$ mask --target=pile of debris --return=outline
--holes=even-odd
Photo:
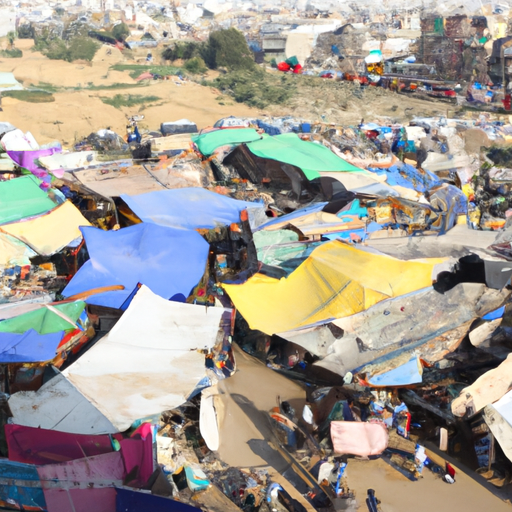
[[[498,145],[510,137],[512,127],[482,116],[477,119],[415,118],[408,126],[362,122],[357,128],[328,125],[295,118],[225,119],[197,134],[197,125],[187,120],[162,124],[160,132],[139,133],[134,118],[126,138],[102,129],[68,151],[57,143],[40,147],[31,135],[2,123],[0,169],[0,331],[1,407],[0,464],[6,482],[0,484],[0,505],[9,509],[61,511],[96,509],[107,512],[174,508],[212,510],[354,510],[363,500],[376,511],[376,494],[358,495],[349,476],[354,457],[378,457],[415,482],[427,469],[449,484],[457,480],[454,458],[501,488],[509,484],[512,427],[510,370],[512,346],[510,329],[512,180],[509,152]],[[445,464],[430,450],[435,443],[446,456]]]

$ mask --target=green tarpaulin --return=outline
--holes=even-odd
[[[339,157],[326,147],[322,145],[310,142],[303,141],[295,134],[288,133],[271,137],[266,137],[261,140],[247,144],[250,151],[255,155],[262,158],[275,160],[295,166],[301,169],[308,180],[310,180],[320,177],[320,172],[362,172],[363,170],[356,167]]]
[[[206,156],[210,156],[218,148],[225,145],[231,145],[251,142],[256,141],[263,137],[255,131],[257,130],[249,128],[234,129],[221,129],[208,132],[191,138],[196,145],[201,153]]]
[[[39,181],[33,176],[24,176],[6,181],[0,182],[0,224],[14,222],[29,217],[45,213],[58,206],[49,198],[48,194],[39,187]]]
[[[62,331],[68,331],[76,328],[64,318],[67,318],[76,323],[85,307],[85,302],[81,301],[66,303],[49,307],[44,306],[38,309],[0,322],[0,332],[23,333],[32,328],[40,334],[47,334]],[[58,313],[64,315],[61,318]],[[52,308],[58,312],[52,311]]]

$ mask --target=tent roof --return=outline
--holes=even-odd
[[[166,226],[194,229],[201,228],[214,228],[220,225],[224,226],[233,223],[240,222],[240,212],[245,209],[252,208],[263,208],[263,204],[237,200],[202,188],[180,188],[152,192],[132,196],[123,194],[121,197],[138,217],[144,222],[149,222]]]
[[[260,330],[268,334],[274,334],[347,316],[360,312],[385,299],[403,295],[432,285],[432,268],[442,260],[434,259],[406,262],[389,257],[365,252],[339,241],[326,242],[319,247],[290,275],[279,280],[257,273],[242,285],[224,284],[225,289],[236,307],[247,321],[252,329]]]
[[[200,234],[194,231],[167,227],[149,223],[142,223],[115,231],[106,231],[93,227],[85,227],[81,228],[86,243],[90,258],[79,270],[63,291],[64,296],[70,296],[100,287],[119,285],[123,285],[125,290],[96,294],[86,300],[93,304],[120,308],[139,283],[147,285],[157,294],[167,299],[180,295],[187,297],[192,289],[199,281],[204,274],[209,249],[209,245]]]
[[[246,143],[259,140],[263,137],[253,128],[234,128],[232,129],[221,129],[208,132],[192,137],[192,141],[196,144],[202,154],[209,157],[218,148],[222,146]]]
[[[185,402],[196,386],[205,375],[205,357],[201,350],[210,349],[215,345],[221,320],[225,313],[230,315],[232,311],[217,307],[208,307],[169,301],[156,295],[144,285],[137,293],[126,311],[110,332],[62,373],[121,431],[127,430],[136,419],[177,407]]]
[[[29,217],[45,213],[54,208],[57,205],[49,198],[48,194],[39,187],[39,181],[33,176],[28,175],[6,181],[0,182],[0,224],[14,222]]]
[[[55,357],[57,348],[64,334],[62,331],[45,334],[38,334],[35,330],[31,329],[22,334],[9,332],[0,332],[0,363],[18,363],[41,362],[50,360]]]
[[[297,167],[301,169],[308,180],[310,180],[320,177],[320,172],[330,172],[334,171],[345,172],[363,172],[363,170],[351,164],[333,153],[333,152],[323,145],[301,140],[297,135],[290,133],[270,137],[268,136],[260,140],[247,144],[248,149],[255,155],[262,158],[274,160],[289,164]]]
[[[40,255],[51,255],[65,247],[77,238],[81,238],[80,226],[90,226],[90,224],[76,207],[69,201],[66,202],[46,214],[33,219],[1,226],[0,230],[24,242],[33,249]]]
[[[71,330],[77,328],[70,321],[76,324],[85,307],[85,302],[81,301],[76,301],[52,306],[43,306],[36,310],[28,312],[6,320],[0,321],[0,332],[23,333],[31,329],[35,330],[38,334],[46,334]]]

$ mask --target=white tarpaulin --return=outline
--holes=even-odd
[[[110,332],[63,373],[76,388],[94,404],[121,432],[128,429],[134,420],[174,408],[185,402],[200,380],[205,377],[205,355],[199,350],[212,348],[215,344],[224,308],[208,307],[168,301],[156,295],[144,285],[138,292],[122,317]]]

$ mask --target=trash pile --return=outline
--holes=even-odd
[[[355,510],[365,502],[370,510],[379,509],[374,490],[359,496],[350,477],[353,457],[380,459],[414,482],[429,471],[450,485],[457,481],[456,461],[501,488],[510,484],[512,419],[510,303],[512,266],[512,158],[505,144],[512,135],[512,127],[482,114],[476,119],[416,118],[408,125],[363,122],[350,128],[295,118],[225,119],[199,132],[192,121],[163,122],[159,132],[140,132],[133,117],[126,137],[101,129],[70,149],[56,143],[41,147],[32,136],[6,123],[0,124],[0,272],[1,461],[0,507],[18,510],[77,511],[193,510]]]

